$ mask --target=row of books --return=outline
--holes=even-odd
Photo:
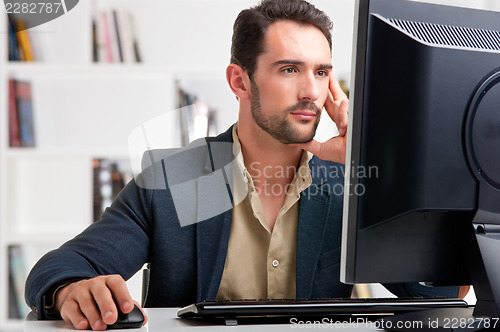
[[[93,220],[96,221],[100,220],[102,214],[106,208],[110,206],[112,202],[130,179],[131,175],[129,171],[124,170],[117,161],[101,158],[95,158],[93,161]]]
[[[33,112],[33,104],[31,87],[31,83],[27,81],[21,81],[13,79],[9,79],[9,143],[10,147],[35,147],[35,138]]]
[[[129,63],[137,63],[142,62],[141,55],[135,29],[133,18],[128,11],[120,9],[98,11],[92,19],[92,54],[93,62],[118,63],[118,62]],[[39,57],[34,46],[33,39],[28,30],[26,30],[24,21],[9,14],[8,25],[8,36],[9,42],[8,55],[9,61],[36,61]]]
[[[132,15],[128,11],[120,9],[98,11],[95,15],[92,21],[93,57],[93,62],[118,63],[128,63],[141,62],[141,58]]]
[[[8,55],[9,61],[35,61],[35,56],[31,38],[29,34],[28,30],[24,30],[25,26],[25,22],[23,20],[17,19],[12,15],[7,15],[9,16],[8,25],[8,29],[9,33],[8,37],[9,41],[9,46]]]

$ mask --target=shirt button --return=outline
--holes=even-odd
[[[273,260],[272,265],[272,266],[276,268],[277,266],[278,268],[279,262],[278,260],[277,260]]]

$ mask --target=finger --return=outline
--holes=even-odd
[[[347,131],[348,121],[348,100],[342,100],[338,108],[337,115],[337,121],[334,122],[336,123],[340,136],[344,136],[345,135]]]
[[[66,301],[61,308],[60,314],[63,319],[66,323],[70,324],[79,330],[86,330],[90,328],[90,325],[87,319],[81,311],[78,303],[75,300],[71,299]]]
[[[134,303],[131,296],[126,283],[124,279],[119,275],[113,275],[106,278],[106,284],[109,289],[110,290],[115,301],[118,306],[123,313],[128,313],[132,311],[134,307]]]
[[[333,99],[333,101],[342,100],[346,100],[348,99],[346,95],[340,86],[339,82],[337,80],[335,74],[331,71],[329,77],[329,83],[330,91],[332,95]]]
[[[346,136],[338,136],[334,137],[323,143],[322,147],[321,156],[319,156],[321,159],[333,161],[338,163],[345,164],[346,150]]]
[[[56,292],[55,297],[55,302],[54,306],[57,312],[61,312],[61,308],[66,299],[71,293],[80,283],[84,281],[85,280],[81,280],[69,284],[63,287]]]
[[[335,102],[333,95],[332,90],[333,89],[331,83],[329,85],[329,92],[327,96],[327,98],[325,102],[325,106],[324,106],[328,113],[331,118],[334,119],[332,116],[333,113],[332,112],[336,105]],[[330,83],[331,81],[331,75],[330,77]]]
[[[88,291],[80,291],[75,297],[75,299],[78,303],[81,311],[88,321],[92,330],[104,330],[107,326],[103,321],[98,307],[91,293],[87,290]]]
[[[338,136],[330,139],[323,144],[322,155],[320,158],[343,164],[345,164],[346,154],[346,136]]]
[[[293,144],[293,146],[297,146],[312,153],[321,159],[335,162],[345,164],[346,142],[346,137],[338,136],[332,138],[325,142],[321,143],[314,140],[307,143],[299,144]]]
[[[347,97],[341,88],[332,71],[329,77],[329,86],[330,92],[325,103],[325,109],[330,117],[336,124],[340,135],[344,136],[347,131],[348,117],[348,101]]]
[[[101,320],[107,325],[115,323],[118,317],[118,312],[113,296],[111,292],[107,286],[105,280],[101,282],[96,282],[90,285],[90,291],[99,311],[101,316]]]
[[[342,100],[333,102],[329,102],[325,104],[325,109],[330,117],[335,123],[339,132],[340,136],[344,136],[347,132],[348,118],[348,102],[347,98]]]

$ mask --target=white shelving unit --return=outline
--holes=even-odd
[[[180,146],[180,140],[176,110],[175,81],[199,83],[197,89],[188,89],[193,93],[203,94],[203,82],[208,90],[207,98],[217,100],[216,109],[231,101],[229,114],[218,114],[225,126],[236,119],[236,103],[227,90],[220,90],[217,97],[212,96],[214,87],[221,87],[225,82],[224,70],[229,47],[228,40],[218,39],[220,43],[228,44],[226,48],[216,46],[213,58],[203,59],[209,41],[204,36],[190,37],[197,25],[191,19],[202,19],[206,12],[198,11],[198,17],[176,16],[176,11],[186,11],[204,2],[191,0],[188,5],[183,1],[125,1],[97,0],[81,2],[72,10],[63,16],[29,31],[37,62],[9,62],[5,51],[0,56],[0,249],[0,329],[22,329],[22,320],[8,318],[9,262],[9,246],[20,246],[27,272],[44,253],[57,247],[92,223],[92,158],[128,159],[128,136],[132,130],[146,121],[159,115],[167,114],[168,122],[164,128],[169,138],[164,147]],[[96,9],[111,8],[127,8],[133,15],[143,62],[139,64],[105,64],[92,62],[91,18]],[[36,143],[34,148],[9,148],[8,125],[8,80],[13,79],[30,81],[32,89]],[[8,44],[6,29],[6,15],[2,11],[0,19],[0,46],[4,51]],[[140,275],[129,283],[135,299],[140,299]],[[190,40],[193,44],[186,48],[182,40]]]

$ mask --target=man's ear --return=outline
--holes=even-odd
[[[249,93],[250,87],[250,81],[247,72],[241,66],[234,64],[230,64],[226,70],[226,78],[229,85],[234,94],[241,100],[249,99],[250,95]]]

